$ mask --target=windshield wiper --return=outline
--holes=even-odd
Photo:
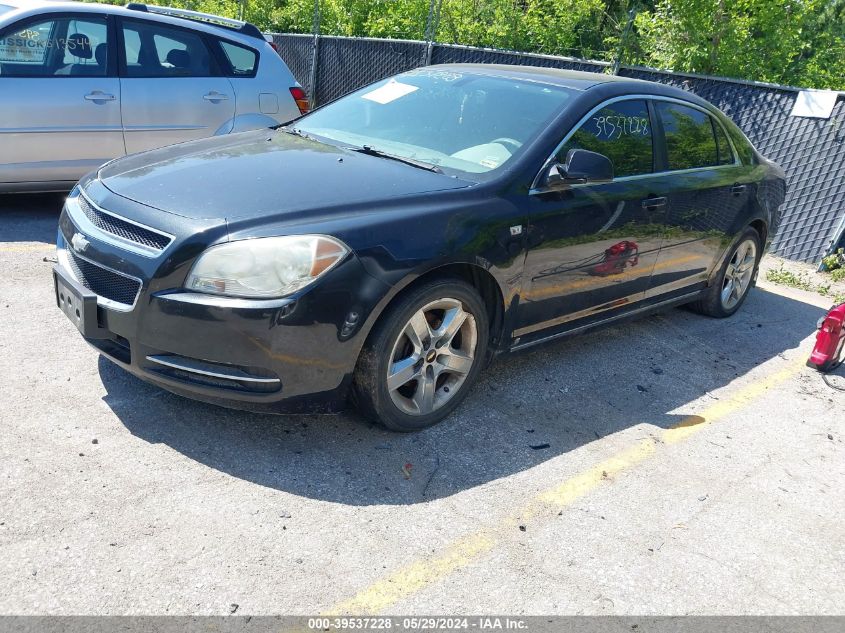
[[[359,147],[355,146],[346,148],[349,150],[364,154],[393,160],[421,169],[437,173],[443,173],[441,169],[436,165],[411,158],[393,154],[379,150],[367,145]]]

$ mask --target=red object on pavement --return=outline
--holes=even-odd
[[[825,317],[820,320],[815,347],[806,365],[824,372],[831,370],[840,362],[840,358],[845,342],[845,302],[831,309]]]

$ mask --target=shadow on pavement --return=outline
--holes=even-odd
[[[0,219],[3,229],[0,235],[0,242],[42,242],[55,244],[58,220],[67,194],[49,194],[0,194]]]
[[[681,309],[537,348],[533,352],[502,358],[486,371],[468,399],[450,419],[436,427],[410,436],[390,433],[355,416],[265,416],[233,411],[190,401],[148,385],[101,358],[99,372],[107,393],[105,401],[132,434],[150,443],[162,443],[208,467],[254,483],[309,498],[354,505],[418,503],[444,497],[521,472],[550,459],[640,423],[668,429],[687,416],[670,412],[733,381],[759,364],[793,348],[812,333],[823,309],[759,289],[754,290],[739,313],[727,320],[708,319]],[[409,479],[402,471],[406,463],[411,465]]]

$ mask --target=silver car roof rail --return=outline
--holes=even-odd
[[[244,21],[206,13],[183,9],[131,2],[125,6],[130,10],[174,17],[216,25],[264,40],[264,35],[257,27],[250,23]]]

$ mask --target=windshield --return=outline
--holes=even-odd
[[[572,93],[569,89],[521,80],[424,68],[411,71],[366,87],[320,109],[294,123],[296,130],[345,145],[376,150],[434,165],[446,171],[480,174],[496,170],[521,152],[562,109]]]
[[[15,9],[16,7],[11,6],[3,4],[0,4],[0,15],[2,15],[6,13]]]

